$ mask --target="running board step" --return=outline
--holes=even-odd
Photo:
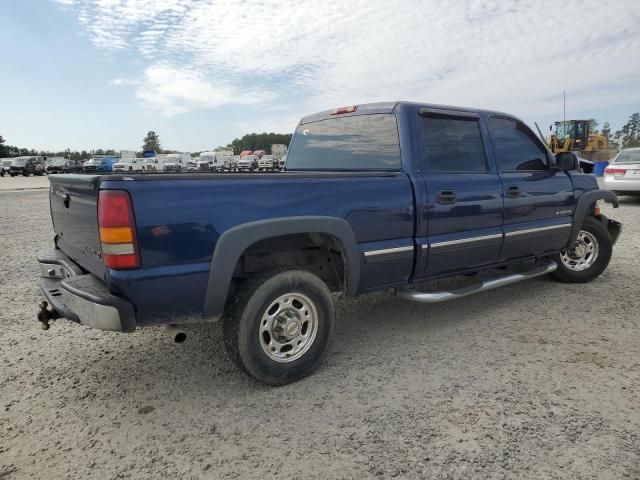
[[[464,297],[477,293],[490,290],[547,274],[556,270],[558,266],[553,260],[548,260],[528,271],[521,273],[516,273],[493,279],[488,279],[476,284],[450,291],[428,292],[421,292],[417,290],[407,289],[400,289],[396,290],[396,295],[404,299],[419,303],[436,303]]]

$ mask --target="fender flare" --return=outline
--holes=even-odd
[[[590,207],[598,200],[603,200],[609,203],[613,204],[614,208],[618,208],[619,204],[618,199],[615,193],[608,190],[594,190],[583,193],[578,199],[574,214],[573,225],[567,246],[573,245],[579,233],[585,218],[588,213]]]
[[[216,243],[211,262],[205,296],[203,314],[205,318],[218,319],[222,314],[227,298],[232,278],[237,262],[246,249],[260,240],[291,234],[316,233],[332,235],[340,241],[345,259],[345,291],[350,295],[355,295],[359,286],[360,274],[360,255],[355,236],[351,226],[344,220],[339,218],[323,216],[305,216],[303,217],[290,217],[261,220],[238,225],[223,232]]]

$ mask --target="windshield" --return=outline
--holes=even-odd
[[[51,162],[52,165],[58,166],[62,166],[65,164],[65,160],[63,159],[53,159]]]
[[[613,163],[640,163],[640,150],[623,150],[618,156]]]
[[[198,161],[203,162],[212,162],[213,160],[213,156],[211,155],[200,155],[198,159]]]
[[[12,165],[15,166],[25,166],[28,160],[28,158],[18,158],[14,160],[13,161]]]
[[[295,131],[287,157],[287,170],[398,170],[401,166],[399,143],[395,114],[371,114],[332,118],[299,125]]]
[[[585,134],[586,123],[582,121],[568,121],[564,122],[558,122],[556,125],[556,135],[558,139],[563,141],[567,138],[578,139],[583,138]]]
[[[3,162],[3,166],[7,167],[12,165],[13,161],[11,160],[4,160]]]

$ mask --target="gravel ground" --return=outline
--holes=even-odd
[[[425,307],[403,302],[386,292],[338,303],[337,335],[330,354],[317,373],[295,384],[274,389],[259,384],[235,369],[225,355],[219,326],[190,328],[187,343],[175,345],[158,329],[147,329],[131,334],[105,333],[60,320],[44,333],[34,318],[39,297],[34,253],[51,245],[52,233],[46,191],[1,191],[0,196],[0,438],[0,480],[30,478],[324,478],[558,478],[577,479],[640,478],[640,256],[640,199],[624,199],[614,216],[625,224],[608,271],[589,285],[561,285],[545,277],[445,304]]]

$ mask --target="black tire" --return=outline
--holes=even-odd
[[[554,259],[558,265],[558,269],[551,274],[558,280],[567,283],[587,283],[598,277],[607,267],[611,258],[613,243],[611,237],[603,224],[595,218],[591,216],[587,216],[580,230],[586,232],[594,237],[597,241],[597,256],[595,260],[588,268],[579,271],[573,270],[566,265],[562,259],[562,253],[555,256]]]
[[[327,351],[332,337],[335,325],[335,308],[328,288],[320,278],[310,272],[289,267],[284,267],[263,272],[244,282],[239,287],[225,309],[223,324],[223,334],[226,351],[235,364],[261,382],[270,385],[284,385],[298,380],[308,375],[319,365]],[[269,357],[263,348],[260,335],[262,321],[268,307],[280,297],[290,293],[302,294],[310,299],[317,312],[317,331],[307,350],[300,357],[286,363],[279,362]]]

